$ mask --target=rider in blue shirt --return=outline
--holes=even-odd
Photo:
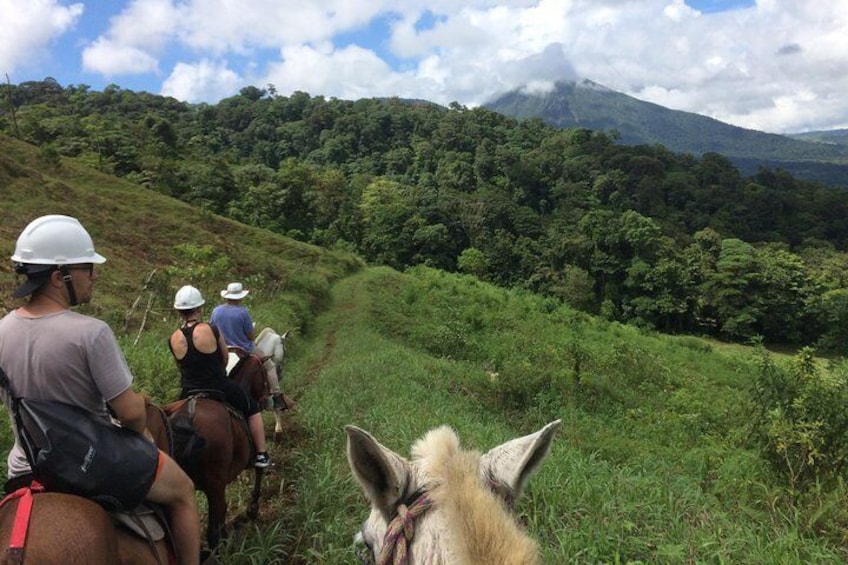
[[[254,324],[247,308],[241,304],[242,299],[246,297],[249,291],[243,288],[241,283],[231,283],[226,290],[221,291],[221,296],[228,301],[214,308],[211,315],[210,324],[218,327],[224,337],[229,348],[239,348],[245,353],[252,353],[254,346]]]
[[[210,319],[210,323],[218,328],[223,336],[229,349],[233,349],[240,357],[252,353],[255,346],[254,323],[248,309],[240,303],[250,292],[239,282],[233,282],[220,292],[222,298],[226,299],[226,303],[217,306],[213,309]],[[272,359],[264,362],[269,389],[276,409],[287,407],[280,390],[278,374]]]

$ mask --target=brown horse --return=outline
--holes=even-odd
[[[57,493],[41,492],[32,497],[32,509],[24,547],[23,559],[16,563],[60,563],[70,565],[100,564],[105,565],[165,565],[169,563],[169,548],[166,541],[148,542],[116,524],[107,512],[97,503],[81,497]],[[11,499],[0,508],[0,540],[8,544],[21,498]],[[4,550],[0,564],[15,563]]]
[[[159,448],[173,456],[194,482],[196,489],[204,493],[208,502],[207,544],[210,549],[214,549],[222,537],[226,535],[226,487],[240,475],[253,461],[255,451],[250,433],[243,417],[221,401],[201,395],[177,401],[161,407],[148,403],[148,427]],[[260,361],[252,356],[245,358],[244,368],[232,377],[242,385],[250,396],[260,402],[265,402],[265,376]],[[191,453],[183,446],[176,447],[174,424],[179,420],[189,422],[197,437],[195,451]],[[250,519],[255,519],[258,514],[262,480],[264,469],[254,467],[254,483],[247,514]]]

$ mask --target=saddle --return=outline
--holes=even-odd
[[[143,503],[131,511],[125,512],[110,512],[110,515],[117,524],[123,527],[145,540],[149,540],[155,542],[161,540],[165,537],[166,533],[167,522],[160,508],[147,503]]]
[[[169,424],[172,428],[173,440],[171,447],[171,455],[181,465],[191,465],[204,447],[206,440],[196,432],[193,424],[196,408],[196,400],[205,398],[217,401],[223,404],[230,416],[236,418],[244,430],[251,446],[251,450],[255,450],[252,437],[247,421],[242,413],[227,402],[223,393],[215,389],[193,389],[186,392],[180,400],[170,405],[167,411]],[[182,416],[176,414],[186,405],[188,416]]]
[[[0,500],[0,507],[13,500],[20,499],[15,513],[12,532],[6,552],[6,556],[9,563],[23,563],[23,554],[29,527],[34,495],[43,492],[47,492],[43,485],[34,479],[28,481],[18,478],[6,486],[22,484]],[[168,536],[172,540],[167,520],[159,506],[144,502],[131,511],[108,511],[109,515],[117,525],[134,534],[152,545]]]

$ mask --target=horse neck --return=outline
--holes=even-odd
[[[264,395],[266,379],[264,367],[258,358],[254,355],[250,355],[245,358],[234,368],[233,372],[230,376],[233,380],[245,387],[253,398],[258,400]]]
[[[256,347],[261,351],[263,356],[273,356],[278,363],[281,360],[276,357],[281,357],[284,351],[281,337],[269,328],[264,328],[257,337],[255,341]],[[281,352],[278,354],[278,346]]]
[[[264,349],[268,349],[268,343],[273,339],[273,332],[267,327],[260,331],[255,340],[256,345]]]

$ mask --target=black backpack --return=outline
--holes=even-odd
[[[7,406],[11,411],[14,420],[18,439],[30,464],[34,476],[47,490],[78,495],[94,500],[108,510],[131,510],[143,500],[153,481],[158,457],[158,449],[153,443],[140,434],[109,422],[80,407],[61,402],[16,397],[6,374],[0,367],[0,385],[7,393]]]

